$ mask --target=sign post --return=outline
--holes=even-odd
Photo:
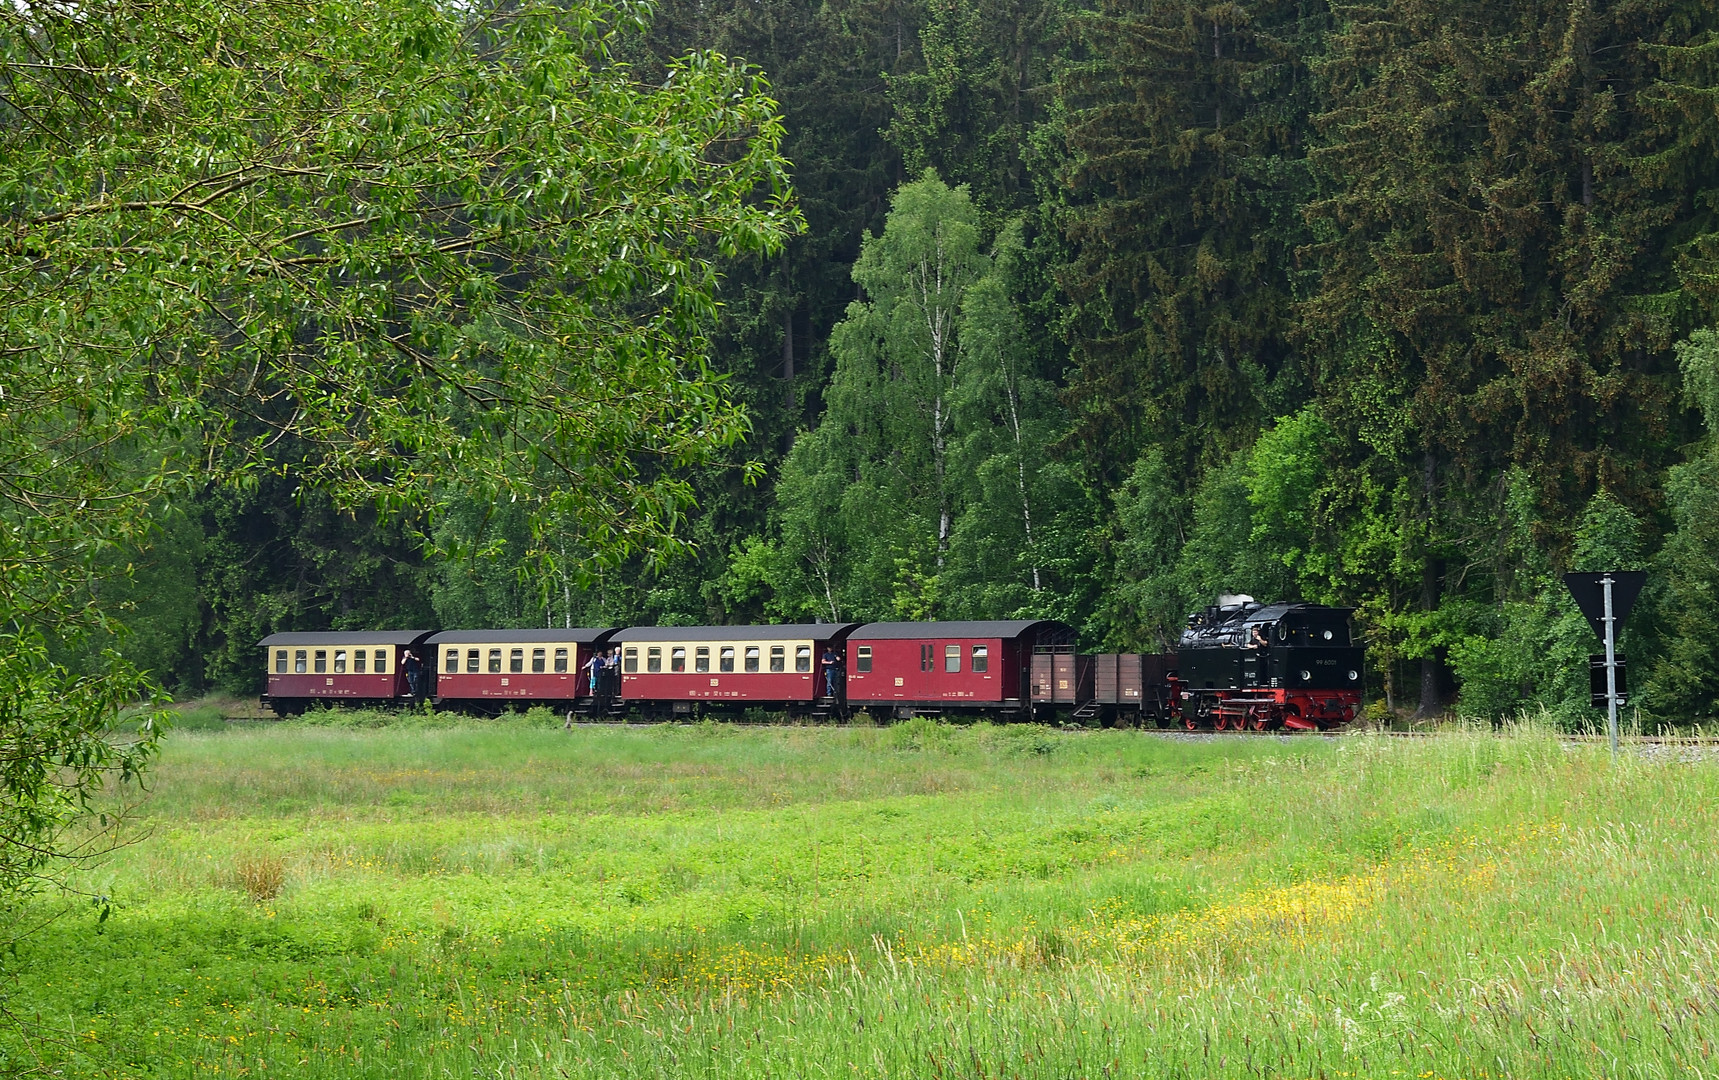
[[[1646,574],[1640,571],[1612,571],[1600,573],[1567,574],[1564,579],[1578,606],[1604,643],[1609,742],[1614,756],[1618,750],[1618,708],[1620,703],[1618,671],[1620,660],[1616,653],[1616,633],[1618,627],[1628,615],[1645,582]]]
[[[1614,577],[1608,573],[1600,580],[1603,587],[1607,694],[1608,730],[1611,752],[1615,756],[1618,750],[1618,705],[1616,679],[1615,622],[1613,611],[1613,595]]]

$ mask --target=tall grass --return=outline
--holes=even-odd
[[[67,1036],[66,1074],[354,1077],[524,1076],[1671,1076],[1710,1072],[1719,969],[1714,930],[1719,769],[1707,762],[1660,764],[1565,744],[1535,726],[1413,740],[1224,738],[1194,744],[1121,733],[985,727],[776,729],[705,725],[561,730],[521,723],[422,730],[287,726],[175,737],[156,777],[151,837],[117,856],[98,884],[119,906],[107,925],[67,919],[33,942],[12,1007],[38,1010]],[[231,868],[268,857],[279,872],[272,896],[258,895]]]

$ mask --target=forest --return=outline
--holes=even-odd
[[[1719,583],[1719,7],[1692,0],[663,0],[616,35],[603,62],[645,87],[670,86],[694,49],[752,65],[775,104],[797,221],[782,245],[724,245],[702,254],[720,276],[708,325],[708,371],[744,432],[706,461],[660,455],[689,497],[662,510],[675,542],[643,543],[612,559],[582,518],[543,532],[505,487],[456,484],[432,515],[373,499],[356,510],[282,468],[160,490],[151,532],[105,553],[101,592],[125,625],[79,644],[88,664],[112,646],[176,694],[257,691],[256,641],[274,630],[1041,617],[1067,620],[1095,651],[1171,647],[1186,616],[1224,592],[1349,606],[1368,647],[1370,694],[1389,709],[1498,718],[1542,707],[1568,724],[1588,723],[1586,656],[1598,647],[1557,577],[1570,569],[1648,569],[1650,584],[1625,633],[1633,702],[1648,715],[1688,723],[1719,712],[1719,643],[1711,608]],[[271,461],[302,464],[326,452],[296,430],[266,446]]]

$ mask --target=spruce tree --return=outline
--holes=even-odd
[[[1070,252],[1057,277],[1073,304],[1066,320],[1073,362],[1068,396],[1076,421],[1073,439],[1089,465],[1113,484],[1146,445],[1164,446],[1178,476],[1189,477],[1249,443],[1262,417],[1293,411],[1305,393],[1289,341],[1294,249],[1303,239],[1296,206],[1305,195],[1304,134],[1311,89],[1306,64],[1324,28],[1320,4],[1277,0],[1211,4],[1183,0],[1107,0],[1076,24],[1089,61],[1070,67],[1058,84],[1068,154],[1059,178],[1066,203],[1057,217]]]

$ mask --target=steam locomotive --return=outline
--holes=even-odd
[[[1347,609],[1288,603],[1262,605],[1244,596],[1220,598],[1220,604],[1190,617],[1177,652],[1177,670],[1170,678],[1183,720],[1190,728],[1211,727],[1218,730],[1327,729],[1352,720],[1360,704],[1363,650],[1351,643]]]
[[[264,639],[268,707],[285,717],[322,704],[404,705],[428,701],[436,708],[494,715],[508,708],[548,707],[571,717],[663,719],[769,710],[812,719],[841,719],[858,710],[886,716],[940,715],[1228,730],[1324,730],[1352,721],[1360,705],[1363,651],[1351,643],[1347,609],[1296,603],[1260,604],[1245,596],[1227,596],[1190,619],[1174,653],[1089,655],[1076,650],[1074,629],[1055,620],[999,620],[956,622],[819,623],[797,625],[279,633]]]

